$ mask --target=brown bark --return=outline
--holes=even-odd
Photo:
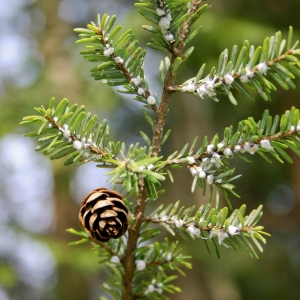
[[[171,96],[173,92],[171,88],[174,84],[175,76],[172,72],[172,66],[176,58],[181,56],[185,43],[186,38],[190,29],[190,22],[188,20],[184,22],[180,35],[180,41],[177,46],[172,49],[171,63],[165,79],[161,100],[158,108],[154,109],[156,116],[156,120],[153,132],[152,146],[153,150],[152,156],[157,156],[161,149],[161,143],[163,136],[165,122],[168,110],[169,102]],[[134,223],[129,230],[127,250],[122,262],[124,269],[123,285],[124,289],[122,297],[123,300],[129,300],[133,299],[132,286],[133,288],[133,278],[135,267],[135,251],[139,234],[140,227],[143,221],[146,204],[147,192],[143,180],[141,180],[139,184],[139,196],[136,205],[134,215]],[[189,13],[191,16],[198,8],[201,1],[196,1],[194,0],[190,6]]]
[[[139,197],[135,209],[134,218],[134,222],[133,226],[129,229],[128,240],[127,248],[125,256],[122,261],[124,269],[123,285],[125,289],[123,293],[123,300],[128,300],[132,299],[132,289],[133,283],[132,281],[135,268],[135,261],[134,257],[137,244],[138,234],[139,236],[139,230],[143,220],[143,214],[145,209],[146,203],[147,192],[143,180],[140,181],[139,188]]]

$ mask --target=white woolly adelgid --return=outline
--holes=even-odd
[[[200,237],[200,233],[201,233],[199,228],[195,227],[194,225],[190,225],[187,229],[190,233],[192,235],[198,237]]]
[[[214,152],[212,156],[214,158],[220,159],[221,158],[220,154],[219,154],[216,152]]]
[[[164,2],[160,1],[160,4],[159,2],[160,7],[156,8],[156,13],[160,18],[160,20],[158,24],[161,29],[162,33],[164,37],[167,41],[172,42],[174,41],[174,35],[169,29],[171,25],[172,17],[170,12],[168,8],[166,7]]]
[[[138,89],[138,93],[139,95],[143,95],[145,92],[145,90],[143,88],[139,87]]]
[[[156,281],[154,278],[149,285],[145,292],[146,294],[156,292],[160,294],[162,294],[163,290],[163,288],[162,290],[163,284],[161,283],[156,283]]]
[[[159,22],[159,25],[162,30],[163,33],[167,33],[168,28],[169,29],[171,22],[172,18],[170,13],[169,13],[164,16],[162,16]]]
[[[114,61],[117,63],[123,64],[124,61],[125,60],[118,56],[114,58]]]
[[[131,78],[131,82],[135,85],[136,89],[138,95],[143,96],[145,99],[146,97],[146,91],[141,85],[141,84],[143,81],[143,79],[138,75],[137,77],[133,77]],[[149,105],[154,105],[156,104],[156,100],[151,94],[146,100]]]
[[[198,167],[197,170],[197,174],[199,178],[205,178],[206,177],[206,173],[203,171],[202,167]]]
[[[244,150],[248,152],[253,155],[259,148],[259,145],[254,143],[246,142],[244,146]]]
[[[207,176],[207,183],[209,184],[213,184],[214,180],[214,176],[211,174]]]
[[[142,82],[142,78],[140,76],[136,76],[138,77],[131,78],[131,82],[132,81],[134,85],[138,87],[141,83]]]
[[[200,86],[197,90],[198,95],[202,98],[202,96],[206,94],[206,88],[204,84],[200,85]]]
[[[82,145],[81,141],[77,140],[76,140],[74,141],[73,142],[73,148],[74,148],[79,151],[82,149]]]
[[[110,260],[110,262],[117,264],[120,263],[120,258],[117,256],[112,256]]]
[[[229,148],[225,148],[223,151],[224,155],[229,156],[233,155],[233,153],[231,149],[232,148],[227,147]]]
[[[224,143],[220,142],[222,143],[218,143],[217,147],[218,149],[218,151],[224,147]]]
[[[242,150],[242,147],[240,145],[236,145],[234,148],[234,152],[237,153]]]
[[[194,92],[195,90],[195,84],[193,82],[189,82],[188,84],[183,86],[182,89],[184,92]]]
[[[208,145],[207,146],[207,153],[212,154],[214,151],[214,145],[210,144]]]
[[[136,263],[136,269],[139,271],[141,271],[145,269],[146,265],[145,261],[141,260],[137,260]]]
[[[174,40],[174,35],[170,32],[164,35],[165,39],[171,42],[175,41]]]
[[[231,225],[228,227],[228,232],[231,236],[239,234],[239,230],[240,230],[238,227]]]
[[[68,129],[68,125],[64,124],[63,127],[59,127],[59,131],[62,133],[63,137],[70,141],[71,141],[71,133]]]
[[[63,131],[63,136],[67,139],[69,139],[71,135],[70,131],[66,129],[66,130]]]
[[[221,157],[218,153],[214,152],[210,160],[210,162],[214,164],[217,168],[220,168],[221,166],[221,162],[220,164],[221,158]]]
[[[198,94],[202,99],[204,95],[206,95],[210,97],[212,97],[216,95],[215,90],[214,92],[214,87],[215,81],[217,78],[216,76],[214,79],[210,78],[206,79],[199,87],[196,91],[197,91]]]
[[[221,229],[219,229],[218,232],[218,239],[219,245],[221,245],[225,239],[229,237],[227,232]]]
[[[175,220],[175,225],[177,228],[181,228],[184,224],[184,221],[182,219],[179,219]]]
[[[209,237],[211,239],[216,236],[218,235],[218,229],[216,228],[212,228],[210,232]]]
[[[225,83],[229,85],[233,83],[234,79],[234,77],[232,75],[228,74],[227,73],[224,77],[224,79]]]
[[[114,53],[114,49],[112,46],[111,48],[109,44],[106,44],[106,48],[103,53],[105,57],[106,56],[110,56]]]
[[[158,16],[162,16],[166,14],[165,10],[161,8],[156,8],[156,12]]]
[[[187,157],[187,160],[188,164],[195,164],[196,162],[194,158],[195,157],[189,156],[191,157]]]
[[[255,75],[253,71],[250,70],[248,66],[246,66],[245,73],[246,74],[243,74],[240,78],[242,82],[247,82],[249,81],[249,77],[250,79]]]
[[[153,96],[149,96],[147,99],[147,103],[150,105],[155,105],[156,104],[156,100]]]
[[[165,253],[164,256],[166,261],[170,262],[173,258],[172,253],[168,252],[169,253]]]
[[[268,71],[268,67],[267,63],[261,62],[263,63],[259,63],[257,66],[257,70],[259,71],[259,73],[266,75],[267,69]]]
[[[156,289],[154,285],[152,284],[150,284],[147,289],[146,292],[147,293],[151,293],[155,291]]]
[[[265,149],[268,150],[273,150],[273,148],[271,144],[270,140],[266,139],[264,139],[260,141],[260,146]]]
[[[196,165],[194,166],[193,166],[189,169],[191,174],[192,174],[193,177],[197,175],[197,169]]]

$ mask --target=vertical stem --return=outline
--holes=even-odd
[[[135,251],[139,234],[140,227],[143,220],[146,203],[147,193],[143,179],[141,179],[139,183],[139,194],[134,213],[134,224],[130,227],[128,235],[128,241],[126,253],[122,261],[124,270],[123,283],[124,288],[122,296],[122,300],[133,300],[133,295],[132,291],[133,287],[133,278],[135,267]],[[171,72],[173,64],[176,58],[181,56],[185,43],[186,38],[191,25],[188,19],[184,23],[179,37],[180,41],[177,46],[173,48],[172,53],[170,67],[166,75],[160,105],[155,111],[156,113],[156,122],[153,130],[152,149],[152,155],[157,156],[161,149],[161,143],[163,136],[165,121],[167,116],[169,101],[173,92],[169,88],[174,85],[175,75]],[[202,0],[193,0],[189,9],[189,14],[192,15],[198,8]]]
[[[123,285],[125,288],[122,298],[124,300],[131,300],[132,298],[133,276],[135,268],[135,251],[137,244],[138,237],[141,224],[143,220],[143,214],[146,206],[146,202],[147,194],[143,178],[139,183],[139,196],[136,205],[134,215],[134,223],[129,230],[127,248],[126,253],[122,261],[123,267],[124,268]]]
[[[170,98],[173,92],[170,87],[174,85],[174,81],[176,75],[172,73],[172,67],[174,62],[176,58],[181,56],[185,43],[188,34],[190,30],[191,24],[188,18],[183,24],[181,32],[179,36],[180,41],[177,46],[173,48],[169,70],[168,70],[166,75],[160,104],[156,112],[156,121],[155,126],[153,130],[153,138],[152,140],[153,156],[157,156],[161,149],[161,143],[163,136],[165,122],[168,111],[168,107]],[[192,15],[198,8],[200,6],[201,0],[193,0],[188,11],[189,15]]]

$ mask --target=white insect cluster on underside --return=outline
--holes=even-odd
[[[145,90],[141,85],[143,81],[143,80],[139,75],[136,77],[131,78],[131,82],[134,84],[137,89],[137,94],[145,97]],[[151,106],[156,104],[156,98],[155,100],[154,96],[150,95],[151,96],[148,96],[146,100],[149,105],[151,105]]]
[[[197,91],[198,94],[202,99],[204,95],[207,95],[209,97],[214,97],[216,94],[214,90],[214,85],[217,78],[216,76],[214,79],[210,78],[203,81],[200,85],[196,91]]]
[[[86,158],[90,156],[90,147],[96,147],[96,145],[93,141],[92,135],[91,134],[88,138],[84,137],[79,136],[81,135],[76,135],[71,133],[67,124],[65,124],[61,126],[58,125],[59,135],[62,135],[64,139],[72,143],[73,148],[80,152],[84,150],[83,157],[85,157]],[[53,119],[56,123],[58,119],[59,118],[55,117]]]
[[[173,41],[174,43],[174,35],[170,30],[171,23],[172,21],[172,17],[170,11],[167,7],[163,1],[159,1],[159,7],[156,8],[156,13],[160,18],[160,20],[158,24],[161,29],[163,35],[166,40],[172,43]]]
[[[158,283],[157,284],[156,279],[153,279],[147,288],[145,292],[145,294],[147,294],[155,292],[159,294],[162,294],[163,290],[163,288],[162,290],[163,285],[162,283]]]

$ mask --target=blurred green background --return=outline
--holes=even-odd
[[[147,23],[133,8],[134,1],[72,0],[37,1],[33,0],[2,0],[0,7],[0,243],[0,300],[68,300],[93,300],[104,294],[98,287],[108,276],[97,263],[97,256],[88,245],[69,247],[67,243],[77,238],[65,232],[68,227],[79,228],[77,217],[81,198],[96,187],[107,186],[103,171],[90,164],[79,167],[64,167],[62,160],[51,162],[39,153],[34,152],[35,140],[22,137],[29,128],[21,128],[18,124],[23,116],[34,114],[33,106],[46,105],[53,95],[59,100],[66,96],[72,103],[84,104],[87,110],[97,114],[100,119],[107,118],[110,125],[113,139],[130,143],[138,141],[143,144],[138,132],[142,130],[150,133],[141,115],[141,105],[128,98],[123,98],[115,90],[93,80],[88,73],[93,64],[85,61],[79,54],[81,47],[74,44],[77,38],[73,31],[74,27],[84,27],[100,13],[118,14],[118,24],[123,24],[125,29],[132,28],[143,46],[151,36],[140,27]],[[291,153],[294,160],[294,165],[274,163],[269,165],[257,156],[251,156],[252,164],[237,160],[231,163],[237,167],[236,174],[244,174],[236,183],[241,199],[231,199],[236,208],[245,202],[251,210],[264,203],[264,216],[261,222],[272,235],[258,261],[228,249],[221,249],[221,261],[213,254],[208,254],[203,242],[180,239],[185,255],[193,255],[193,269],[187,271],[187,277],[179,276],[177,283],[184,291],[170,299],[232,300],[273,299],[300,299],[300,204],[300,159]],[[194,42],[196,47],[192,56],[181,69],[178,83],[194,76],[204,61],[210,66],[216,65],[219,54],[226,48],[231,49],[234,44],[240,46],[246,38],[254,45],[261,44],[265,36],[269,36],[280,30],[286,35],[289,25],[293,25],[296,37],[300,34],[299,1],[295,0],[282,1],[276,0],[254,1],[237,0],[227,1],[206,1],[214,7],[197,22],[204,27]],[[258,98],[254,104],[238,97],[239,106],[234,106],[224,97],[218,104],[206,99],[202,100],[186,95],[173,97],[166,128],[172,128],[172,134],[162,154],[166,155],[189,142],[197,135],[201,138],[206,134],[211,138],[217,132],[221,135],[225,126],[236,125],[238,121],[249,116],[260,117],[267,107],[272,115],[283,113],[293,105],[300,107],[300,82],[298,78],[296,91],[284,91],[280,88],[273,95],[271,103]],[[159,201],[170,203],[180,199],[185,206],[206,203],[200,190],[190,193],[192,179],[187,170],[174,171],[175,184],[165,181],[164,188],[168,191]],[[152,90],[159,94],[161,90],[157,75],[158,66],[162,57],[160,53],[149,50],[145,62],[146,73]]]

